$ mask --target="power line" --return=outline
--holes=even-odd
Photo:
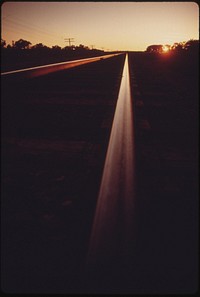
[[[59,35],[53,32],[49,33],[49,32],[43,30],[43,29],[41,30],[38,26],[27,24],[29,23],[25,23],[20,20],[20,21],[12,19],[13,20],[7,19],[4,21],[8,24],[5,24],[5,26],[11,25],[11,24],[19,27],[23,27],[23,31],[25,29],[27,31],[31,31],[32,33],[34,32],[36,34],[45,35],[49,35],[48,39],[49,38],[52,38],[52,41],[54,37],[55,39],[55,35],[58,39]],[[21,30],[22,32],[22,29],[18,29]]]
[[[30,28],[34,28],[34,30],[37,30],[44,33],[45,34],[52,35],[52,34],[57,36],[59,35],[51,30],[51,33],[46,33],[49,32],[45,30],[45,32],[43,28],[43,27],[38,26],[36,23],[33,23],[27,22],[27,19],[24,24],[24,22],[25,21],[16,16],[14,16],[14,19],[12,16],[12,20],[19,23],[19,24],[22,23],[20,24],[27,26],[25,27],[29,26]]]
[[[64,40],[69,42],[69,46],[71,46],[71,42],[74,42],[74,38],[65,38]]]
[[[32,38],[33,38],[33,33],[35,38],[40,39],[44,37],[46,35],[43,33],[37,32],[25,27],[21,28],[17,28],[17,27],[13,25],[15,24],[9,24],[9,25],[5,27],[7,28],[3,30],[4,35],[6,31],[12,32],[18,35],[19,35],[19,37],[23,38],[27,38],[29,39],[30,37],[30,33]],[[52,41],[54,41],[54,38],[53,37],[49,37],[47,38],[51,40]]]

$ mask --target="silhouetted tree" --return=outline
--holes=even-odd
[[[185,43],[185,48],[186,50],[194,52],[198,52],[199,50],[199,40],[194,40],[192,39],[190,40]]]
[[[151,45],[147,47],[146,52],[151,53],[157,53],[162,52],[163,45]]]
[[[77,47],[80,48],[78,49],[89,50],[89,47],[87,46],[85,46],[81,44]]]
[[[6,41],[3,39],[1,39],[1,48],[5,48],[6,45]]]
[[[29,48],[31,44],[31,42],[21,39],[17,40],[19,41],[14,42],[13,47],[20,50],[29,49]]]
[[[52,45],[52,50],[57,52],[60,51],[61,51],[61,47],[57,45],[53,46]]]
[[[42,57],[46,59],[49,55],[51,52],[51,48],[50,48],[45,45],[41,43],[39,43],[37,44],[33,46],[32,46],[31,50],[34,56],[35,54],[38,58],[38,60],[41,56]]]
[[[181,42],[177,43],[177,42],[173,44],[171,48],[172,48],[173,51],[180,52],[180,51],[184,50],[185,44],[185,42]]]
[[[43,49],[41,50],[45,49],[49,49],[49,48],[41,43],[39,43],[37,44],[32,46],[31,49]]]

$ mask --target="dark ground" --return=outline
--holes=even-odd
[[[194,293],[198,288],[198,131],[198,113],[199,109],[198,102],[198,56],[177,55],[173,56],[140,54],[134,53],[129,56],[132,75],[135,79],[137,86],[133,85],[133,98],[135,107],[137,178],[137,206],[138,228],[136,254],[136,282],[135,286],[139,292],[168,293]]]
[[[120,82],[124,56],[120,56],[26,81],[9,78],[2,78],[2,242],[2,289],[9,292],[48,293],[84,293],[81,284],[82,274],[106,151]],[[173,57],[149,55],[144,53],[129,53],[135,118],[137,195],[136,212],[136,232],[133,255],[130,261],[133,265],[125,276],[118,273],[118,279],[111,279],[108,287],[98,288],[93,292],[114,293],[145,293],[192,293],[197,290],[198,236],[198,92],[198,64],[197,57]]]

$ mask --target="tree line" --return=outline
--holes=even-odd
[[[193,52],[197,53],[199,50],[199,40],[190,39],[190,40],[182,42],[177,42],[172,45],[167,44],[165,45],[160,44],[154,45],[150,45],[146,48],[146,52],[149,53],[157,53],[172,52],[176,53],[181,52]]]
[[[34,45],[29,41],[22,39],[17,40],[12,42],[12,45],[8,44],[7,46],[5,39],[1,39],[1,71],[13,70],[15,69],[42,65],[52,63],[61,62],[74,59],[92,57],[105,54],[107,53],[102,50],[96,49],[94,48],[90,49],[89,47],[82,44],[78,46],[70,45],[72,46],[66,46],[62,48],[57,45],[51,47],[51,48],[47,46],[42,43],[38,43]],[[173,54],[186,53],[190,53],[190,56],[193,56],[193,54],[198,55],[199,51],[199,40],[191,39],[185,42],[177,42],[172,45],[166,44],[165,45],[159,44],[149,45],[144,52],[152,54],[173,53]]]
[[[18,41],[12,41],[12,45],[8,44],[9,45],[6,45],[6,41],[3,39],[1,39],[1,49],[5,49],[10,50],[8,49],[19,50],[36,50],[51,51],[49,50],[56,51],[66,50],[71,51],[78,51],[76,50],[83,51],[87,51],[89,50],[102,52],[102,50],[94,49],[93,48],[91,49],[87,46],[85,46],[81,44],[78,46],[73,46],[75,45],[69,46],[67,46],[63,48],[57,45],[51,47],[51,48],[47,46],[42,43],[39,43],[34,45],[33,46],[31,42],[23,39],[19,39]]]
[[[2,59],[1,70],[4,71],[25,67],[37,66],[42,65],[48,63],[53,63],[65,61],[78,58],[91,57],[101,55],[106,53],[102,50],[97,49],[93,48],[91,50],[89,47],[82,44],[78,46],[70,45],[72,46],[66,46],[62,48],[57,45],[50,47],[47,46],[42,43],[38,43],[34,45],[29,41],[22,39],[17,40],[12,42],[12,45],[9,44],[7,45],[5,40],[1,39],[1,51]]]

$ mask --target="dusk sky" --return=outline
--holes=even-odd
[[[12,40],[16,41],[21,38],[29,41],[33,44],[42,43],[50,47],[56,45],[63,47],[68,45],[64,38],[74,38],[74,45],[82,44],[86,46],[107,50],[145,50],[150,44],[172,44],[176,42],[186,41],[190,39],[199,39],[199,6],[194,2],[5,2],[1,8],[1,16],[2,28],[1,37],[5,40],[7,44],[12,44]]]

